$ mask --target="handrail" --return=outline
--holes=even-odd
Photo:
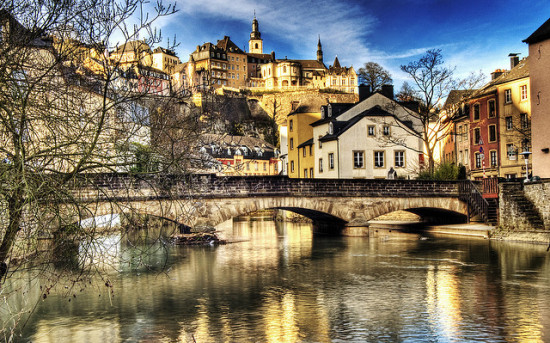
[[[459,183],[459,199],[468,202],[469,205],[473,207],[477,214],[480,215],[485,223],[489,223],[489,204],[482,194],[473,183],[469,179]]]

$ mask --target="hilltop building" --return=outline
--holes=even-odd
[[[193,91],[202,90],[207,86],[214,89],[225,88],[263,90],[332,89],[348,93],[358,93],[357,83],[358,77],[353,67],[342,67],[337,57],[333,65],[328,68],[324,65],[322,46],[320,38],[317,47],[317,56],[316,60],[277,59],[274,52],[265,55],[263,41],[259,27],[258,20],[254,17],[248,46],[249,52],[242,51],[227,35],[216,44],[206,43],[197,47],[195,51],[191,54],[188,62],[175,67],[172,77],[175,83],[174,89],[189,87]]]

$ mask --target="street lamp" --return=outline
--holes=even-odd
[[[523,155],[525,160],[526,168],[526,175],[524,183],[529,181],[529,178],[528,163],[529,155],[533,154],[529,151],[525,151],[521,153],[519,153],[519,155]]]

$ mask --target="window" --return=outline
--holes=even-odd
[[[375,134],[375,127],[374,125],[370,125],[367,127],[368,131],[368,135],[370,136],[374,136]]]
[[[526,85],[522,85],[520,88],[521,99],[522,101],[527,99],[528,97],[527,91],[527,87]]]
[[[388,126],[383,126],[383,135],[385,136],[389,136],[390,132],[390,127]]]
[[[475,164],[476,168],[481,168],[482,161],[482,157],[481,153],[477,152],[475,154]]]
[[[354,167],[356,169],[360,168],[364,168],[364,151],[353,151]]]
[[[496,125],[489,125],[489,142],[495,142],[497,139]]]
[[[250,162],[247,162],[246,165],[246,170],[249,171],[250,169]]]
[[[474,131],[474,145],[479,144],[483,144],[481,137],[481,132],[480,128],[475,128]]]
[[[374,154],[374,167],[377,168],[384,168],[384,158],[385,152],[383,151],[375,151]]]
[[[293,144],[294,146],[293,142],[293,138],[290,138],[290,150],[293,150]]]
[[[334,135],[334,129],[332,121],[331,123],[330,121],[329,126],[328,134],[332,135],[333,133]]]
[[[529,123],[527,113],[521,113],[520,116],[521,127],[524,129],[527,129],[529,127]]]
[[[263,164],[263,170],[266,171],[267,171],[267,164],[265,161]]]
[[[506,130],[512,130],[513,128],[513,120],[511,116],[509,116],[505,118],[506,126]]]
[[[320,140],[322,136],[319,136],[318,139],[319,145],[319,149],[322,149],[322,141]]]
[[[490,153],[490,159],[491,167],[496,167],[497,165],[497,151],[495,150],[491,150]]]
[[[489,100],[488,103],[488,117],[491,118],[496,116],[496,111],[495,100]]]
[[[309,155],[312,156],[313,154],[313,150],[312,152],[313,145],[310,145],[309,148]]]
[[[506,91],[505,89],[504,95],[505,103],[507,104],[512,103],[512,96],[511,89],[507,89]]]
[[[313,172],[313,168],[310,168],[310,173],[309,171],[310,178],[313,178],[314,177]]]
[[[395,167],[403,167],[405,166],[404,159],[404,155],[405,157],[404,151],[396,151],[394,152],[395,162]]]
[[[474,120],[479,120],[480,118],[480,105],[476,103],[474,106],[473,110],[474,112]]]
[[[291,165],[290,163],[291,168],[290,168],[292,173],[293,171],[294,173],[294,161],[291,161]]]
[[[506,147],[507,155],[507,159],[510,160],[516,160],[517,158],[517,152],[513,144],[507,144]]]
[[[292,132],[293,132],[293,120],[290,120],[289,123],[289,131]]]
[[[465,155],[464,161],[465,163],[463,164],[468,165],[469,165],[470,158],[469,153],[469,149],[465,149],[464,155]]]
[[[334,155],[333,153],[329,153],[328,155],[329,165],[329,169],[332,170],[333,170],[335,166],[334,163]]]
[[[303,150],[303,157],[306,157],[306,148],[304,145]]]
[[[319,172],[322,173],[323,171],[323,159],[321,158],[319,158]]]
[[[307,178],[308,176],[308,170],[306,167],[304,170],[304,178]]]

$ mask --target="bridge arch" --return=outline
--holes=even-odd
[[[468,212],[467,204],[455,198],[448,197],[434,198],[386,198],[342,197],[338,198],[326,197],[315,198],[311,197],[292,197],[284,196],[278,197],[236,198],[232,199],[210,199],[204,202],[204,207],[201,212],[201,216],[194,219],[193,225],[202,224],[215,226],[232,218],[265,209],[286,209],[304,215],[311,219],[321,221],[325,220],[347,223],[359,219],[367,221],[388,213],[400,210],[407,210],[421,216],[434,216],[438,214],[446,214],[453,213],[465,217]]]

